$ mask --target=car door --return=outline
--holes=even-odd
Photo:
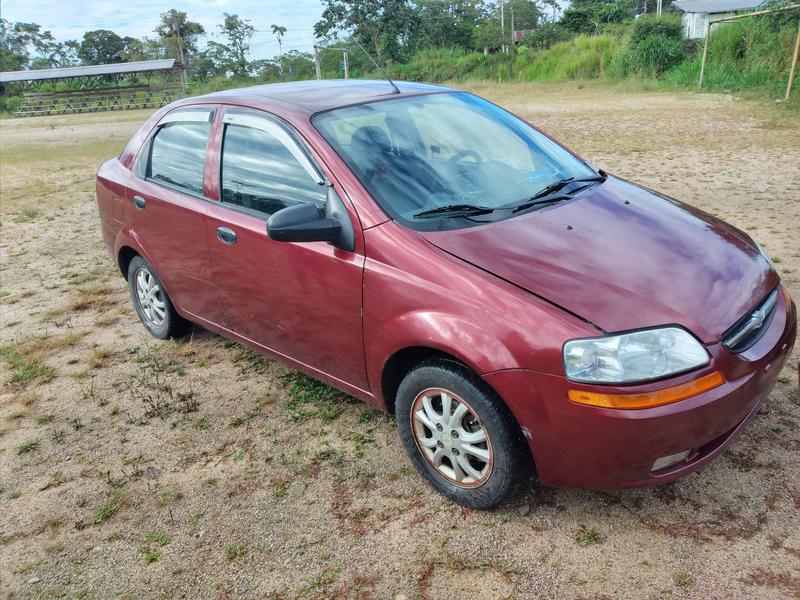
[[[298,243],[277,242],[268,237],[266,223],[270,215],[283,208],[300,203],[312,203],[323,209],[329,193],[338,193],[328,182],[324,183],[318,167],[297,135],[286,123],[263,112],[226,108],[217,136],[221,144],[219,167],[219,201],[210,205],[208,211],[209,245],[214,271],[214,281],[220,290],[227,327],[238,335],[267,349],[357,388],[366,389],[361,316],[364,257],[362,251],[350,252],[324,242]]]
[[[206,156],[215,112],[214,107],[192,107],[169,112],[158,124],[144,145],[137,160],[134,177],[127,193],[129,224],[131,231],[166,288],[173,303],[180,311],[213,322],[220,320],[220,302],[218,292],[213,282],[207,241],[206,216],[208,200],[204,197]]]

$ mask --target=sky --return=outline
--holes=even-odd
[[[201,23],[205,28],[207,36],[203,39],[222,41],[218,28],[225,11],[249,19],[257,31],[251,42],[250,59],[271,58],[279,53],[277,40],[271,32],[271,24],[286,26],[287,31],[283,38],[283,50],[312,51],[314,42],[313,27],[323,11],[320,0],[129,0],[90,0],[86,1],[64,0],[0,0],[0,16],[12,22],[19,21],[39,23],[46,30],[50,30],[58,41],[82,38],[84,32],[96,29],[110,29],[122,36],[151,37],[162,13],[172,8],[187,12],[190,19]]]

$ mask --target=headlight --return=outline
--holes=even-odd
[[[658,329],[642,330],[629,333],[592,338],[571,340],[564,345],[564,364],[567,378],[576,382],[599,383],[628,383],[652,380],[690,370],[709,363],[709,355],[703,346],[688,332],[678,327],[667,327]]]

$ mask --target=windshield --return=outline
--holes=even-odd
[[[344,160],[383,209],[393,218],[414,229],[457,228],[513,216],[513,211],[499,209],[522,204],[559,181],[597,177],[597,173],[566,150],[513,115],[469,93],[440,93],[381,101],[332,110],[316,115],[313,120],[315,126]]]

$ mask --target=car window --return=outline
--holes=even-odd
[[[323,208],[327,190],[312,179],[288,147],[269,132],[258,128],[226,123],[223,142],[221,169],[222,202],[235,205],[267,215],[292,205],[300,203],[312,203]]]
[[[203,194],[204,165],[211,123],[207,122],[182,122],[178,121],[161,126],[152,140],[147,175],[149,179],[177,186],[198,194]]]
[[[404,96],[334,109],[315,114],[311,121],[390,217],[409,227],[421,230],[476,226],[489,220],[515,217],[514,207],[526,203],[560,180],[597,179],[599,174],[574,155],[523,121],[494,105],[473,95],[461,91],[413,96]],[[458,206],[469,206],[484,212],[478,220],[446,210]]]

